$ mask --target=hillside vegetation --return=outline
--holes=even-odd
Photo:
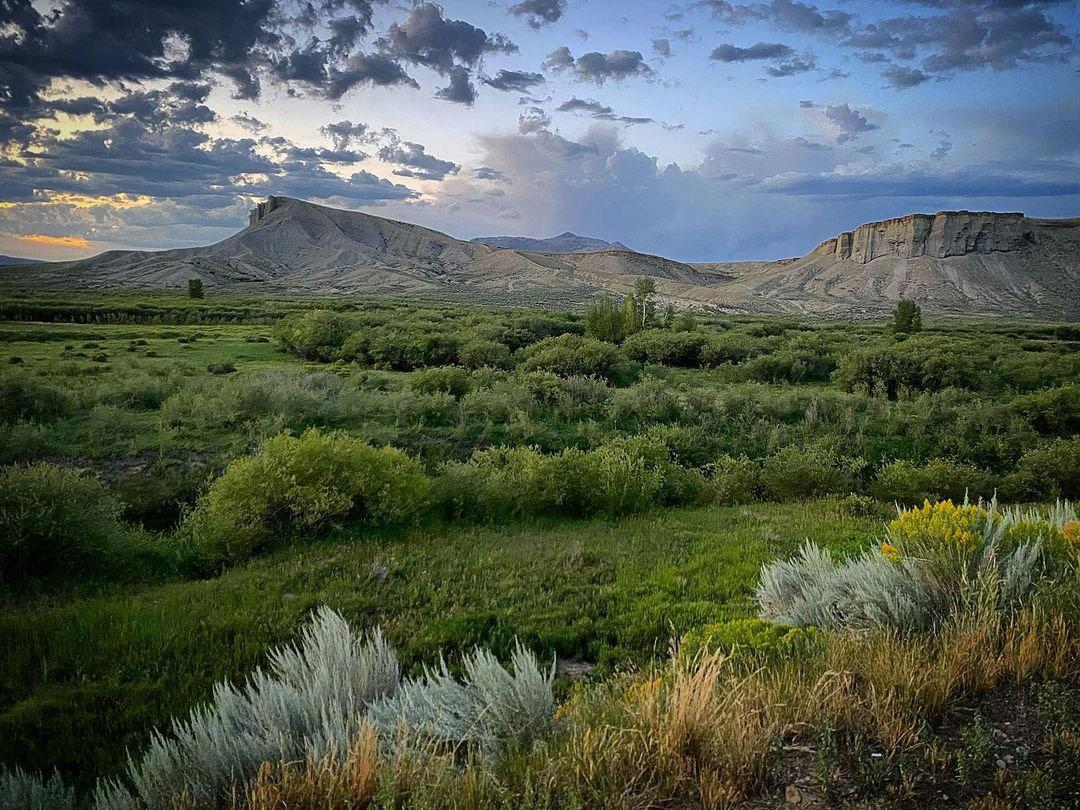
[[[1078,726],[1077,559],[1080,527],[1069,501],[1080,496],[1080,335],[1072,325],[927,320],[908,307],[891,323],[707,317],[657,309],[646,282],[625,300],[597,300],[586,313],[420,306],[406,303],[72,296],[10,297],[0,311],[0,716],[0,804],[128,806],[721,806],[735,802],[913,802],[942,794],[974,806],[1069,806]]]

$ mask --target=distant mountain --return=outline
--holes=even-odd
[[[803,257],[770,262],[684,263],[616,246],[571,253],[505,248],[460,240],[434,230],[363,213],[340,210],[285,197],[271,197],[252,211],[248,227],[211,246],[158,252],[112,251],[80,261],[0,268],[0,283],[21,288],[185,289],[189,278],[201,278],[211,294],[215,289],[303,296],[390,296],[491,305],[577,307],[600,294],[626,295],[640,276],[652,277],[661,302],[731,313],[773,312],[828,316],[883,316],[903,297],[917,301],[926,313],[1080,319],[1080,220],[1031,219],[1021,214],[961,211],[918,214],[863,225],[827,240]],[[524,240],[531,245],[553,240]]]
[[[618,242],[608,242],[596,238],[581,236],[568,231],[556,236],[544,239],[510,236],[490,236],[473,238],[471,242],[498,248],[529,252],[559,254],[584,253],[611,250],[630,250],[626,246]]]
[[[41,260],[0,255],[0,266],[25,265],[39,264],[43,263]]]

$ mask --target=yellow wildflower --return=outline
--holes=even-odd
[[[905,511],[889,525],[889,542],[900,552],[909,544],[920,548],[932,547],[958,551],[967,554],[977,551],[982,542],[982,525],[990,516],[985,509],[972,505],[956,506],[950,499],[935,504],[925,501],[923,506]]]
[[[895,561],[899,559],[900,555],[899,551],[896,546],[888,542],[884,542],[881,546],[881,552],[883,556],[890,560]]]

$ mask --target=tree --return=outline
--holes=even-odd
[[[921,309],[915,302],[905,299],[900,299],[894,311],[893,316],[892,330],[898,334],[911,334],[921,331],[922,326],[921,319]]]
[[[188,279],[188,294],[190,299],[200,299],[204,298],[203,280],[196,278]]]
[[[627,322],[621,307],[613,298],[605,296],[594,301],[587,310],[585,317],[586,335],[593,338],[614,343],[620,343],[627,335]]]
[[[649,277],[640,277],[635,282],[635,290],[633,295],[636,313],[638,317],[638,328],[643,329],[649,327],[655,315],[656,305],[653,298],[655,291],[655,284],[653,279]]]

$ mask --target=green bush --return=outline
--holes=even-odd
[[[98,480],[64,467],[42,462],[29,466],[14,466],[0,470],[0,577],[12,583],[23,578],[71,571],[102,560],[112,554],[126,531],[120,520],[121,506]]]
[[[575,335],[567,334],[556,337],[546,338],[523,349],[518,353],[521,369],[528,371],[549,371],[560,376],[594,376],[604,378],[616,384],[629,384],[637,374],[626,355],[613,344]]]
[[[465,367],[475,369],[487,367],[498,368],[507,367],[510,363],[510,350],[505,344],[492,340],[476,339],[466,343],[459,349],[459,360]]]
[[[1005,488],[1009,497],[1013,499],[1065,498],[1070,499],[1080,498],[1080,436],[1069,439],[1060,438],[1045,442],[1023,454],[1018,463],[1016,471],[1006,479]]]
[[[0,424],[13,424],[21,420],[46,421],[70,415],[73,411],[73,403],[67,393],[53,385],[42,381],[21,371],[6,371],[0,378]]]
[[[440,393],[448,393],[459,399],[469,392],[472,387],[472,381],[469,372],[459,367],[450,366],[423,369],[415,372],[410,379],[410,386],[412,390],[425,394]]]
[[[814,497],[830,494],[843,494],[858,490],[859,479],[864,463],[861,459],[843,456],[826,444],[809,445],[789,445],[765,461],[762,472],[762,479],[767,496],[781,500]]]
[[[749,503],[759,499],[761,495],[761,469],[757,462],[743,456],[735,457],[724,455],[704,469],[706,480],[706,491],[711,501],[721,505],[733,505]]]
[[[696,332],[679,332],[657,329],[648,329],[632,335],[621,345],[629,357],[637,361],[662,364],[681,367],[696,368],[702,365],[702,351],[710,339],[707,334]]]
[[[879,472],[871,487],[871,491],[875,498],[907,505],[918,505],[927,500],[933,501],[948,499],[959,501],[968,496],[973,499],[980,497],[989,498],[994,494],[994,481],[992,477],[972,466],[945,459],[934,459],[921,466],[909,461],[897,461],[887,465]]]
[[[705,484],[700,473],[682,468],[672,460],[664,444],[652,437],[637,436],[616,439],[594,450],[586,451],[573,448],[547,456],[529,448],[497,448],[476,452],[468,462],[454,462],[444,466],[436,486],[440,508],[447,517],[494,520],[543,514],[567,515],[620,514],[642,510],[658,504],[687,503],[698,499]]]
[[[350,318],[339,313],[323,310],[316,310],[299,315],[289,316],[278,323],[274,329],[274,334],[284,347],[304,359],[327,361],[336,359],[346,339],[355,329],[355,322]]]
[[[186,525],[198,553],[209,563],[232,562],[247,558],[277,535],[324,531],[334,520],[357,521],[377,525],[401,522],[423,513],[427,501],[429,480],[416,462],[395,448],[375,448],[353,437],[310,429],[297,438],[284,433],[265,442],[257,455],[234,461],[201,498]]]
[[[781,660],[822,645],[825,636],[814,627],[800,628],[766,621],[759,618],[744,618],[714,623],[695,628],[683,636],[679,653],[691,659],[699,655],[720,652],[737,659],[747,658],[759,663]]]

